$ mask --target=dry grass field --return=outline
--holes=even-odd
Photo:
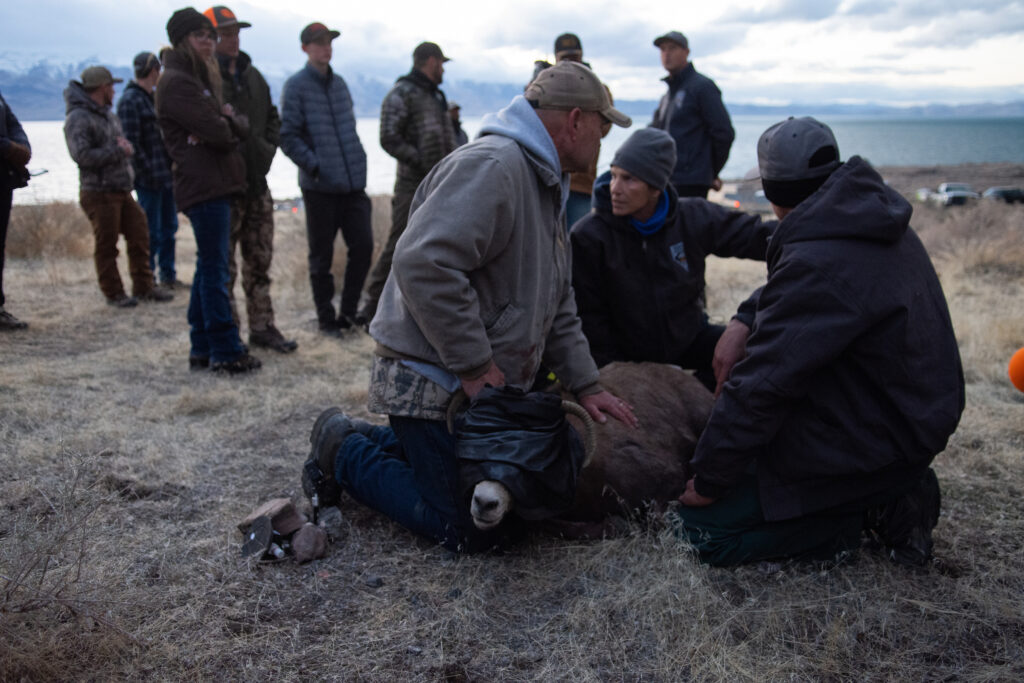
[[[1024,397],[1006,379],[1006,362],[1024,342],[1024,207],[982,204],[944,210],[916,205],[914,222],[935,260],[950,303],[967,378],[967,407],[958,431],[935,463],[944,495],[933,566],[920,573],[893,565],[868,548],[839,565],[763,564],[724,571],[699,565],[683,543],[661,529],[632,525],[624,537],[581,543],[536,534],[503,553],[458,558],[347,499],[331,525],[335,539],[324,558],[305,565],[242,559],[237,524],[258,502],[286,495],[304,504],[298,477],[313,419],[330,404],[366,418],[366,379],[373,343],[361,332],[339,341],[318,336],[309,291],[301,216],[279,213],[273,291],[279,327],[301,345],[292,356],[262,352],[263,370],[250,378],[227,378],[188,372],[187,292],[171,303],[120,310],[106,306],[94,279],[89,228],[76,205],[15,208],[4,277],[9,310],[30,324],[29,331],[0,335],[0,680],[329,680],[402,681],[1024,680]],[[710,308],[722,320],[763,276],[763,264],[715,260],[709,264]],[[179,232],[180,276],[190,280],[195,246],[185,222]],[[1020,184],[1024,166],[1007,166],[992,172],[1006,184]],[[908,173],[893,185],[908,193],[930,183]],[[970,167],[947,170],[950,179],[973,181]],[[386,223],[387,203],[377,199],[378,232]]]

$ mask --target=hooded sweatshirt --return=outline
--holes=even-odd
[[[960,358],[943,291],[926,251],[909,224],[912,208],[866,161],[855,156],[833,173],[821,188],[781,220],[768,248],[768,281],[759,295],[746,358],[734,367],[699,443],[693,463],[698,494],[718,498],[755,462],[762,510],[767,520],[787,519],[864,499],[920,475],[954,432],[964,405],[964,384]]]
[[[480,137],[444,158],[423,180],[413,200],[408,226],[396,246],[394,264],[370,330],[382,355],[423,361],[465,379],[480,376],[492,359],[512,386],[528,390],[542,361],[551,368],[571,391],[578,392],[596,384],[598,374],[581,330],[570,282],[570,253],[564,226],[564,203],[569,177],[562,173],[556,147],[528,101],[518,95],[508,107],[484,119]]]
[[[124,136],[120,122],[110,107],[103,107],[92,100],[80,82],[72,80],[64,92],[66,111],[64,133],[70,155],[79,167],[80,175],[80,190],[92,192],[130,192],[133,188],[134,173],[130,158],[117,144],[117,138]]]

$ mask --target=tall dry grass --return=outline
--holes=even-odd
[[[264,370],[246,379],[226,379],[187,371],[186,297],[125,312],[104,306],[86,254],[9,257],[4,283],[12,308],[32,325],[26,333],[0,336],[0,496],[6,513],[0,539],[0,680],[514,680],[1020,680],[1024,675],[1024,511],[1021,506],[1024,398],[1004,378],[1007,350],[1024,342],[1024,322],[1011,304],[1020,286],[1020,209],[983,205],[941,212],[918,206],[914,222],[933,255],[950,302],[968,378],[968,406],[959,430],[935,464],[944,490],[944,512],[935,534],[937,563],[921,574],[892,565],[868,548],[839,565],[767,564],[724,570],[698,565],[684,544],[663,529],[632,526],[625,537],[578,544],[535,534],[502,554],[456,558],[348,499],[331,525],[335,539],[325,558],[304,566],[241,559],[237,521],[268,497],[287,495],[300,502],[299,472],[314,417],[329,404],[369,419],[364,407],[372,341],[360,333],[340,342],[318,336],[309,293],[302,216],[279,214],[273,274],[278,326],[300,340],[297,354],[263,355]],[[713,259],[708,270],[712,315],[722,320],[763,276],[764,264]],[[194,246],[184,224],[177,253],[186,278],[194,261]]]

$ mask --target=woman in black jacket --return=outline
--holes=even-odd
[[[211,54],[216,35],[209,19],[188,6],[174,13],[166,26],[173,48],[163,54],[165,70],[157,86],[156,101],[158,119],[168,151],[174,162],[173,174],[175,201],[191,222],[197,246],[197,262],[188,312],[191,333],[190,368],[235,374],[257,370],[262,365],[241,343],[237,326],[232,318],[227,288],[230,221],[230,198],[245,191],[245,168],[238,146],[247,131],[246,119],[235,114],[230,106],[219,103],[219,89],[213,80],[220,73],[207,67],[207,56]]]

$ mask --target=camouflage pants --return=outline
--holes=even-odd
[[[236,325],[241,329],[234,293],[238,272],[235,256],[236,246],[240,249],[242,263],[242,288],[245,294],[247,315],[250,332],[264,330],[275,323],[270,293],[271,280],[269,274],[272,259],[274,227],[273,218],[273,204],[269,188],[261,194],[233,199],[231,205],[231,223],[228,258],[229,276],[228,292],[230,296],[231,312]]]

